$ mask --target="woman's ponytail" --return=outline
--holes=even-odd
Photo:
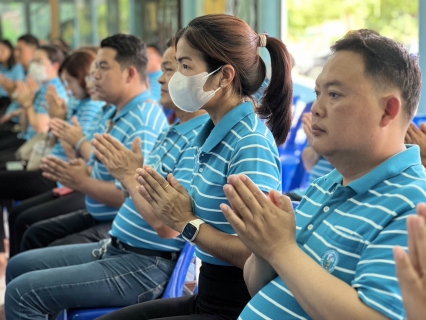
[[[266,123],[270,129],[278,146],[284,143],[291,127],[292,119],[293,85],[291,76],[292,60],[290,55],[286,47],[282,41],[276,38],[268,37],[266,43],[266,48],[269,52],[271,60],[271,66],[272,72],[270,82],[265,92],[260,105],[257,110],[257,112],[261,118],[266,119]]]

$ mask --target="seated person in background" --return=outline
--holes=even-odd
[[[5,162],[15,160],[14,152],[25,142],[36,136],[38,133],[47,132],[48,130],[49,115],[45,107],[46,103],[46,95],[50,85],[54,86],[61,98],[67,100],[67,95],[66,90],[58,75],[59,68],[64,59],[62,51],[57,47],[45,45],[38,48],[35,53],[28,72],[28,77],[25,84],[19,80],[16,84],[16,100],[22,110],[20,117],[20,122],[22,129],[18,139],[11,144],[8,136],[0,138],[0,150],[2,154],[0,158],[0,166],[4,167]],[[0,190],[0,199],[3,193]]]
[[[148,80],[151,93],[152,97],[157,101],[160,101],[161,97],[161,87],[159,83],[159,78],[163,73],[161,69],[162,57],[163,56],[162,51],[157,45],[153,44],[149,44],[147,47],[148,57]]]
[[[152,228],[146,223],[150,223],[149,216],[147,222],[137,214],[135,218],[136,211],[143,212],[148,209],[147,205],[140,196],[133,196],[137,193],[136,186],[138,185],[134,178],[136,169],[141,166],[139,145],[132,145],[133,151],[127,149],[116,140],[110,136],[97,135],[97,139],[92,142],[97,148],[94,155],[105,165],[107,169],[123,186],[129,192],[131,197],[127,197],[123,206],[119,209],[118,216],[115,218],[111,234],[123,240],[128,244],[132,244],[136,247],[145,247],[136,238],[123,234],[121,230],[132,230],[133,226],[129,225],[129,220],[140,225],[142,229]],[[194,149],[188,149],[199,128],[208,119],[207,115],[201,116],[205,111],[190,113],[177,110],[178,114],[182,117],[180,123],[169,128],[164,129],[157,140],[154,147],[145,162],[155,167],[164,176],[173,171],[178,175],[178,179],[187,184],[193,174],[189,164],[193,158]],[[60,234],[58,230],[73,231],[67,225],[72,225],[71,220],[78,212],[40,222],[32,226],[25,235],[23,242],[23,250],[63,244],[63,240],[58,240],[48,243],[63,236],[68,238],[77,237],[77,235]],[[173,48],[169,48],[165,53],[163,63],[164,74],[158,79],[163,86],[161,103],[173,110],[177,109],[172,103],[167,90],[168,79],[174,74],[177,67]],[[84,234],[94,232],[93,227],[86,226],[86,230],[79,232]],[[158,237],[150,241],[160,244],[165,241]],[[142,234],[138,236],[145,239],[154,237],[150,234]],[[154,249],[162,250],[162,247],[153,245]],[[156,231],[161,235],[161,230]]]
[[[426,216],[426,204],[422,203],[417,206],[417,216],[412,216],[407,218],[408,242],[408,256],[403,247],[397,246],[394,248],[394,252],[397,274],[402,293],[402,298],[404,303],[406,314],[406,319],[413,320],[421,320],[425,318],[426,312],[426,288],[425,283],[426,273],[426,228],[425,224]]]
[[[302,160],[306,171],[310,173],[309,178],[309,184],[311,184],[317,179],[331,172],[334,168],[326,159],[319,154],[313,149],[312,144],[313,138],[311,124],[312,126],[312,113],[304,113],[302,119],[303,125],[303,129],[305,133],[307,138],[308,144],[305,148],[302,153]],[[286,195],[290,197],[291,200],[296,201],[300,201],[305,193],[307,189],[296,189],[294,190],[290,190]]]
[[[423,166],[426,166],[426,123],[422,123],[419,128],[413,123],[411,123],[407,130],[407,132],[405,138],[405,143],[408,144],[414,144],[418,145],[420,149],[421,159]]]
[[[0,117],[4,114],[11,101],[10,97],[13,92],[14,88],[14,82],[21,81],[25,79],[24,69],[23,69],[22,65],[15,63],[14,49],[10,41],[4,39],[0,41]]]
[[[7,135],[14,137],[13,141],[16,140],[16,132],[11,131],[19,122],[19,114],[23,111],[15,100],[16,82],[18,81],[10,81],[3,79],[2,85],[6,90],[13,97],[14,101],[8,107],[4,116],[0,118],[0,137]],[[13,51],[16,63],[22,66],[24,73],[24,78],[18,80],[24,80],[28,74],[28,71],[30,64],[39,45],[38,39],[30,34],[20,36],[15,47],[14,51]]]
[[[78,124],[83,135],[90,135],[93,127],[97,128],[102,117],[102,107],[105,103],[101,101],[93,100],[89,94],[85,78],[89,73],[90,67],[96,56],[94,53],[86,51],[77,51],[67,57],[61,67],[61,77],[67,88],[71,93],[75,105],[71,111],[66,102],[58,96],[54,87],[50,87],[47,93],[49,105],[48,111],[52,122],[67,117],[70,122],[72,116]],[[10,242],[10,257],[20,252],[21,240],[26,229],[36,222],[62,214],[71,212],[85,208],[84,201],[85,195],[77,191],[67,202],[61,201],[62,208],[56,208],[46,205],[46,202],[57,198],[53,191],[49,190],[34,197],[29,198],[11,210],[9,216]],[[76,158],[76,152],[73,147],[61,139],[54,146],[51,152],[52,156],[65,161]],[[7,174],[12,180],[19,175],[19,181],[33,174],[30,172],[8,172]],[[64,122],[63,126],[68,126],[68,122]],[[44,177],[42,177],[50,182],[52,181]],[[58,137],[52,137],[56,141]],[[38,187],[34,192],[38,192]]]
[[[208,118],[201,110],[195,113],[180,112],[181,123],[163,131],[149,156],[142,156],[140,137],[125,142],[126,148],[131,146],[132,151],[127,150],[120,142],[113,138],[114,128],[109,134],[97,135],[94,142],[97,159],[104,162],[103,166],[112,170],[133,198],[127,198],[114,221],[110,239],[97,243],[68,246],[53,247],[25,252],[13,258],[9,262],[6,312],[7,318],[45,319],[46,314],[52,314],[66,308],[87,307],[124,306],[156,298],[161,295],[174,268],[176,259],[185,242],[179,238],[164,239],[169,237],[163,223],[159,223],[152,214],[152,208],[137,194],[134,176],[135,169],[144,162],[144,158],[163,175],[173,172],[183,184],[188,186],[192,173],[195,150],[191,145],[200,128]],[[134,74],[136,70],[130,71],[111,64],[111,57],[105,55],[115,53],[102,48],[97,60],[100,65],[109,68],[108,76],[114,85],[127,81],[129,74]],[[173,48],[166,52],[163,66],[165,73],[160,79],[162,86],[162,102],[174,109],[167,91],[167,84],[176,69]],[[139,108],[148,111],[148,103],[137,105],[130,113],[135,113]],[[22,293],[26,297],[33,295],[40,298],[30,300],[19,298]],[[102,86],[101,95],[107,101],[105,93],[106,88]],[[155,119],[159,116],[151,109],[151,119]],[[164,116],[156,120],[159,124],[165,122]],[[124,60],[122,64],[135,68],[128,61]],[[138,57],[143,57],[145,52],[136,52]],[[94,73],[99,82],[100,72]],[[39,295],[47,289],[48,295]],[[129,44],[123,48],[129,51]],[[145,83],[142,77],[140,83]],[[151,126],[156,125],[148,121]]]
[[[312,108],[312,147],[337,168],[317,181],[308,190],[294,213],[289,199],[276,192],[271,193],[269,199],[261,195],[258,188],[244,175],[230,179],[231,185],[224,187],[232,208],[223,204],[222,210],[242,240],[253,253],[244,267],[245,279],[252,298],[240,316],[244,319],[270,318],[275,319],[295,318],[304,319],[406,319],[395,271],[392,249],[395,245],[405,246],[407,242],[406,219],[416,212],[416,204],[425,201],[426,176],[420,160],[420,152],[418,146],[404,146],[404,136],[418,106],[421,87],[421,72],[418,64],[401,45],[370,30],[358,30],[349,33],[330,48],[333,53],[315,82],[317,98]]]

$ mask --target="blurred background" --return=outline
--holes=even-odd
[[[320,71],[327,58],[330,45],[351,29],[368,28],[399,41],[412,53],[419,53],[419,13],[426,0],[243,0],[22,0],[18,1],[0,0],[0,38],[8,39],[15,43],[17,38],[24,33],[32,33],[43,41],[66,45],[72,49],[88,45],[98,45],[101,39],[118,32],[135,34],[147,43],[157,43],[161,48],[180,27],[184,26],[194,17],[211,13],[227,13],[239,16],[260,33],[266,31],[272,36],[280,37],[287,45],[295,60],[294,74],[295,82],[309,89],[301,96],[307,101],[313,100],[312,89],[314,80]],[[262,56],[269,64],[269,54],[262,48]]]

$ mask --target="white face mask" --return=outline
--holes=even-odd
[[[203,88],[209,76],[222,68],[221,66],[219,68],[210,73],[205,72],[192,76],[185,76],[178,72],[175,73],[170,80],[168,86],[171,98],[175,105],[180,109],[187,112],[195,112],[201,109],[209,100],[213,98],[216,92],[222,88],[220,86],[218,89],[205,92]]]
[[[45,67],[41,64],[33,62],[32,62],[29,67],[28,74],[35,80],[39,82],[44,82],[48,80],[48,76],[46,72]]]

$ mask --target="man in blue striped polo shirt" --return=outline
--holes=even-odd
[[[6,314],[8,318],[45,319],[47,314],[53,314],[67,308],[82,307],[122,306],[134,303],[161,290],[173,270],[175,263],[170,257],[160,258],[153,256],[147,257],[132,251],[116,247],[105,240],[98,243],[82,244],[53,247],[25,252],[12,258],[9,262]],[[131,35],[118,34],[103,40],[96,59],[96,71],[94,75],[99,98],[115,106],[106,115],[99,129],[110,134],[126,147],[130,147],[136,138],[142,139],[142,151],[146,157],[154,145],[158,135],[168,123],[161,109],[152,99],[146,85],[146,73],[147,57],[145,43]],[[79,159],[66,163],[51,156],[52,162],[47,176],[63,184],[86,194],[86,205],[94,219],[104,220],[113,218],[125,200],[122,189],[117,188],[114,179],[98,159],[92,158],[93,168],[90,176],[87,167],[83,160]],[[29,300],[14,296],[23,292],[34,293],[38,298]]]
[[[317,98],[312,109],[313,148],[333,164],[337,169],[313,182],[297,208],[294,216],[289,199],[276,192],[271,192],[268,199],[260,194],[257,187],[245,176],[233,176],[225,189],[233,209],[223,204],[222,210],[241,238],[253,253],[245,265],[245,279],[252,298],[241,314],[239,319],[405,319],[405,313],[396,277],[392,248],[397,245],[407,247],[406,218],[416,212],[416,204],[425,201],[426,177],[420,158],[418,146],[404,145],[405,132],[417,109],[421,85],[421,74],[417,61],[398,43],[368,30],[359,30],[347,34],[331,48],[333,53],[316,81]]]
[[[169,47],[164,54],[162,65],[163,73],[158,80],[161,85],[161,105],[175,111],[181,122],[163,130],[156,142],[154,148],[146,159],[141,161],[139,152],[136,144],[134,152],[129,151],[119,144],[110,136],[104,136],[98,135],[93,143],[96,148],[95,153],[117,180],[117,183],[122,184],[129,194],[114,221],[110,233],[113,238],[130,246],[163,252],[179,252],[186,242],[180,237],[175,237],[179,234],[169,228],[158,218],[153,214],[151,206],[139,194],[137,190],[138,184],[134,178],[136,170],[143,163],[151,166],[165,178],[171,172],[188,190],[192,178],[196,148],[192,146],[192,142],[202,127],[209,118],[205,111],[201,110],[193,113],[184,112],[174,105],[168,92],[168,84],[169,80],[177,70],[177,63],[175,57],[175,51],[173,47]]]

